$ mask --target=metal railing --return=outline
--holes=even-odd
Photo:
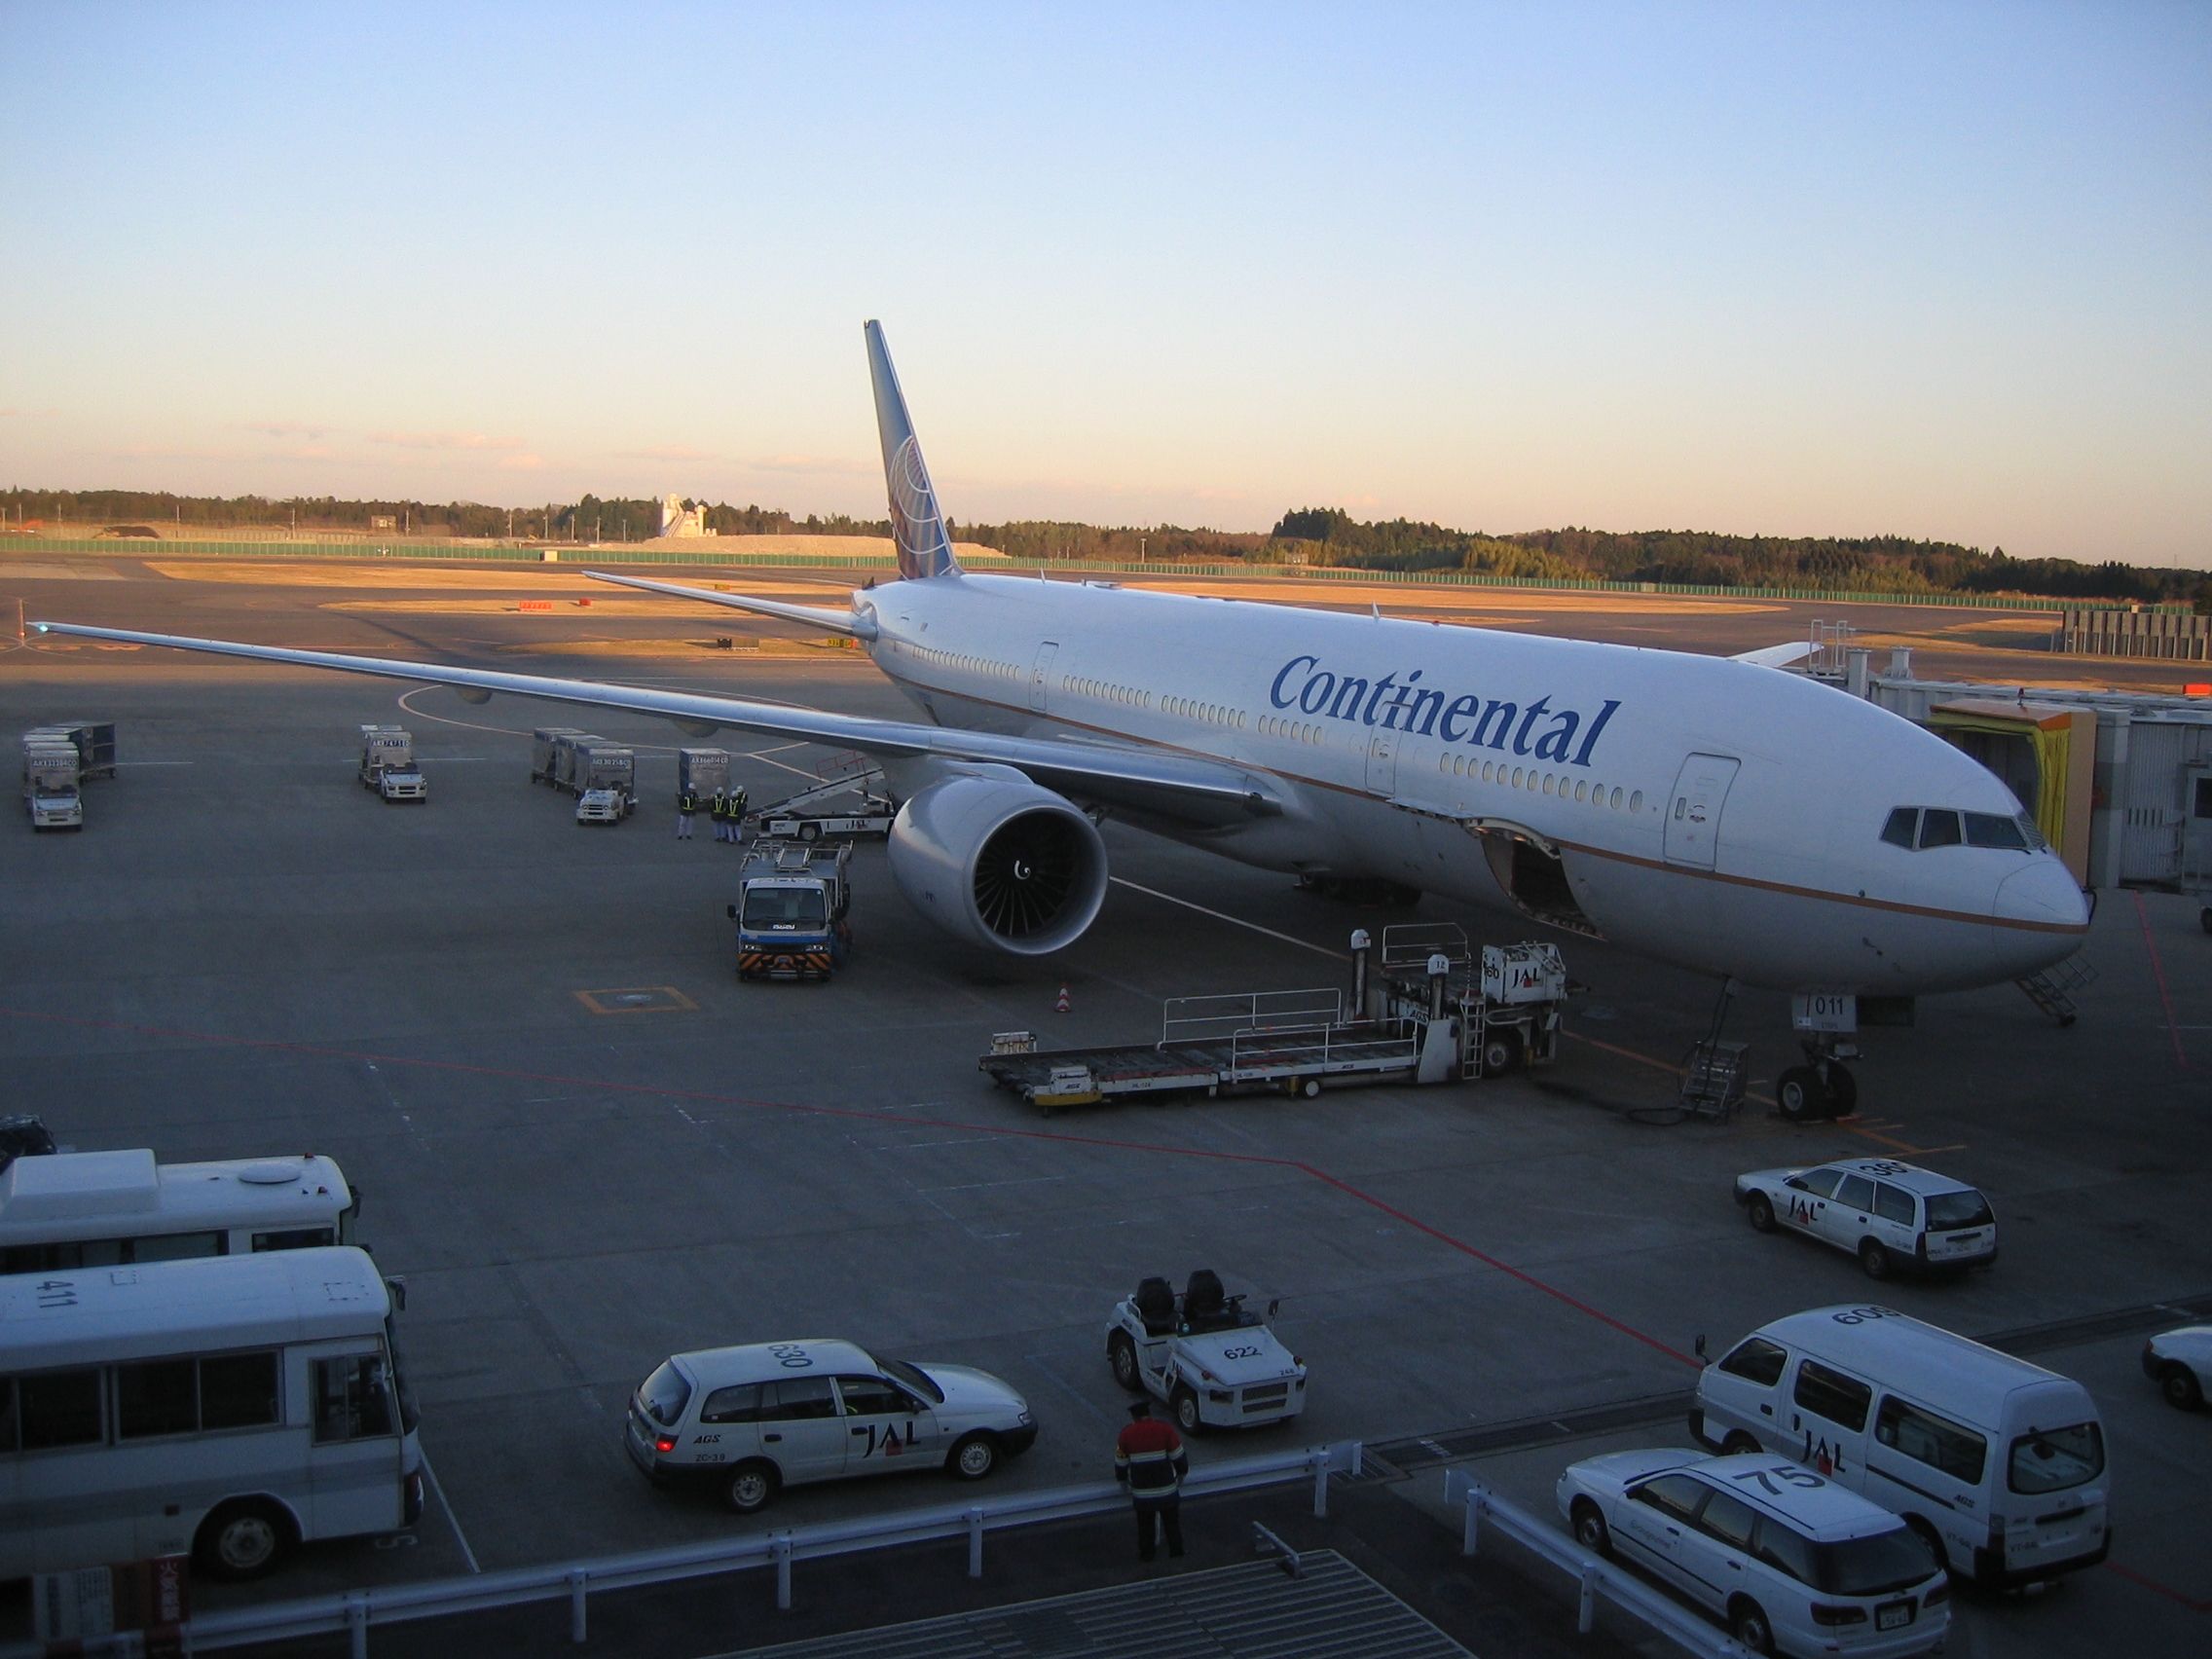
[[[1322,987],[1297,990],[1198,995],[1168,999],[1163,1005],[1160,1047],[1231,1040],[1241,1034],[1262,1034],[1272,1031],[1316,1029],[1344,1023],[1343,991]]]
[[[370,1633],[375,1627],[564,1599],[570,1604],[571,1643],[587,1641],[588,1596],[762,1567],[774,1567],[778,1609],[791,1609],[793,1563],[885,1548],[966,1537],[968,1577],[982,1577],[984,1535],[992,1530],[1115,1513],[1130,1502],[1125,1488],[1109,1481],[752,1535],[229,1610],[196,1617],[183,1627],[191,1653],[328,1635],[346,1634],[352,1659],[366,1659]],[[1361,1473],[1362,1443],[1347,1441],[1199,1465],[1182,1483],[1185,1496],[1201,1497],[1311,1479],[1314,1515],[1326,1517],[1329,1477]],[[142,1651],[134,1632],[84,1649],[119,1657]],[[0,1659],[41,1659],[43,1643],[18,1642],[0,1647]]]
[[[1419,1040],[1413,1021],[1399,1019],[1351,1025],[1238,1032],[1232,1040],[1230,1064],[1223,1077],[1230,1082],[1297,1074],[1381,1071],[1419,1063]]]
[[[1554,1526],[1511,1504],[1459,1469],[1445,1470],[1446,1507],[1462,1511],[1462,1555],[1476,1557],[1481,1530],[1488,1527],[1578,1580],[1577,1630],[1587,1636],[1593,1629],[1600,1595],[1684,1650],[1715,1659],[1750,1659],[1750,1651],[1698,1613],[1625,1569],[1588,1552]]]

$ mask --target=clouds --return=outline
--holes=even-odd
[[[372,443],[407,449],[475,451],[522,451],[526,446],[522,438],[494,436],[474,431],[373,431],[367,434],[367,440]]]

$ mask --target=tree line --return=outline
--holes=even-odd
[[[2013,559],[2003,551],[1898,536],[1785,537],[1668,530],[1621,533],[1576,528],[1493,535],[1403,519],[1359,521],[1338,507],[1289,510],[1264,535],[1174,526],[1099,526],[1067,520],[948,525],[956,539],[980,544],[1020,562],[1192,563],[1315,566],[1399,571],[1455,571],[1540,581],[1616,580],[1669,584],[1880,593],[2015,593],[2091,602],[2186,603],[2212,614],[2212,577],[2201,571],[2047,558]],[[94,522],[112,526],[292,529],[305,533],[387,534],[403,536],[575,541],[645,539],[658,528],[659,500],[585,495],[576,501],[512,508],[466,501],[199,496],[122,490],[71,492],[16,488],[0,491],[0,517],[9,523]],[[684,507],[706,506],[705,524],[719,535],[890,535],[889,520],[791,513],[782,509],[684,498]]]

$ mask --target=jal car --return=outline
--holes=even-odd
[[[1886,1278],[1899,1268],[1956,1269],[1993,1264],[1998,1251],[1997,1220],[1986,1197],[1969,1184],[1909,1163],[1888,1159],[1846,1159],[1819,1165],[1750,1172],[1735,1179],[1735,1198],[1757,1232],[1795,1232],[1856,1256],[1870,1278]]]
[[[1783,1653],[1800,1659],[1842,1653],[1868,1659],[1898,1659],[1940,1646],[1951,1615],[1948,1577],[1932,1545],[1899,1517],[1799,1464],[1764,1453],[1714,1457],[1687,1450],[1646,1450],[1602,1456],[1571,1465],[1558,1481],[1557,1501],[1578,1543],[1594,1554],[1617,1559],[1678,1592],[1720,1622],[1740,1644],[1759,1654]]]
[[[783,1487],[881,1473],[940,1470],[960,1480],[979,1480],[1034,1443],[1038,1429],[1024,1398],[1002,1379],[967,1366],[885,1359],[847,1340],[806,1339],[676,1353],[654,1370],[634,1395],[626,1418],[625,1446],[634,1462],[657,1484],[699,1484],[716,1490],[730,1509],[745,1515],[764,1508]]]

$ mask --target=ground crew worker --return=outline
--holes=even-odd
[[[1116,1479],[1129,1488],[1136,1522],[1139,1562],[1153,1562],[1156,1551],[1156,1527],[1164,1531],[1170,1559],[1182,1558],[1184,1547],[1179,1516],[1179,1483],[1189,1468],[1182,1441],[1172,1423],[1152,1419],[1149,1402],[1140,1399],[1129,1407],[1131,1422],[1120,1432],[1115,1458]]]
[[[742,825],[749,803],[749,793],[742,786],[732,786],[727,802],[729,830],[728,839],[733,843],[742,842]]]
[[[688,786],[680,788],[678,804],[679,820],[676,831],[677,838],[693,838],[693,818],[698,804],[695,792]]]
[[[715,830],[715,838],[719,841],[724,839],[725,791],[719,786],[711,798],[710,807],[710,815]]]

